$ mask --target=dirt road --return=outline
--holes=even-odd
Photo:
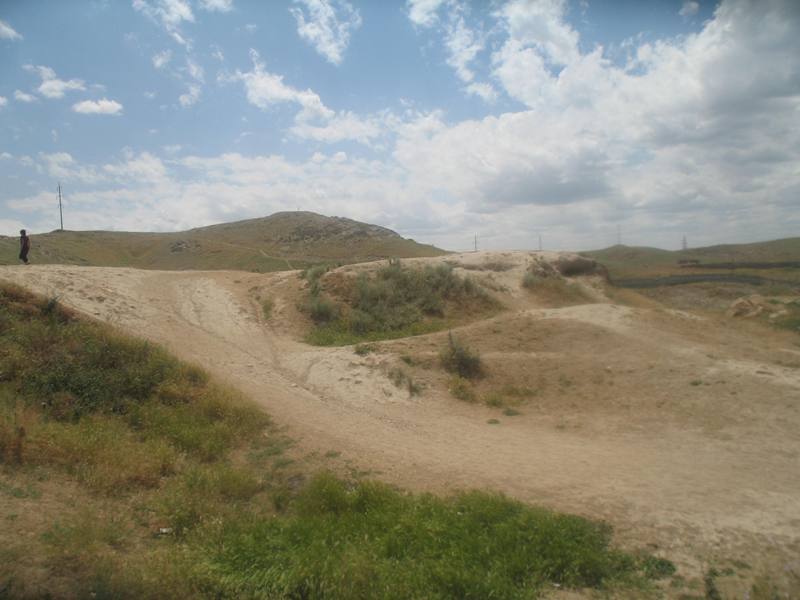
[[[401,354],[434,357],[444,334],[384,343],[377,353],[357,357],[352,348],[315,348],[300,342],[296,305],[302,284],[296,273],[170,272],[64,266],[0,267],[0,277],[50,296],[101,320],[157,342],[239,388],[266,409],[307,451],[337,451],[381,478],[414,489],[490,488],[524,500],[607,520],[615,526],[622,544],[656,550],[697,573],[713,561],[746,557],[755,573],[761,563],[800,571],[800,347],[789,336],[761,335],[746,328],[729,328],[703,317],[655,308],[622,306],[607,302],[562,308],[543,308],[527,301],[517,283],[527,255],[505,255],[517,269],[503,274],[508,311],[463,328],[460,335],[480,348],[496,377],[529,375],[542,391],[514,417],[506,417],[496,409],[451,399],[438,369],[418,368],[415,374],[426,387],[422,395],[411,397],[391,384],[385,373]],[[273,317],[267,322],[255,297],[257,293],[274,300]]]

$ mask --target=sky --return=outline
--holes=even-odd
[[[16,236],[22,227],[35,234],[59,228],[57,184],[62,186],[66,230],[173,231],[301,209],[387,226],[406,237],[452,250],[481,249],[538,249],[593,249],[621,243],[677,249],[685,236],[690,246],[750,242],[800,235],[800,8],[798,0],[478,0],[287,0],[90,0],[84,1],[0,0],[0,234]]]

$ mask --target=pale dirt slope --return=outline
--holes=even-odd
[[[260,274],[237,272],[172,272],[62,266],[0,267],[0,279],[16,282],[132,333],[163,344],[180,357],[198,363],[254,398],[308,451],[340,451],[361,468],[375,470],[381,478],[414,489],[491,488],[524,500],[611,521],[623,545],[655,548],[693,576],[716,560],[739,557],[754,567],[800,571],[800,353],[797,338],[643,304],[637,308],[607,302],[559,308],[541,308],[519,284],[532,253],[479,253],[421,261],[507,261],[515,267],[505,272],[469,271],[475,277],[491,277],[509,311],[459,329],[459,337],[481,350],[493,378],[536,387],[538,391],[516,417],[505,417],[499,410],[451,399],[435,359],[446,333],[381,343],[379,352],[360,357],[350,348],[314,348],[299,341],[305,322],[295,309],[304,285],[295,272]],[[415,367],[413,376],[426,386],[421,396],[411,397],[391,384],[385,374],[403,352],[427,361],[429,368]],[[274,299],[273,317],[266,323],[254,295],[258,293]],[[343,270],[369,269],[370,265],[353,265]],[[489,418],[500,418],[500,425],[486,424]]]

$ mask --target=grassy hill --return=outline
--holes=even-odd
[[[691,267],[682,267],[679,263],[683,261],[698,261],[700,265],[716,264],[767,263],[778,263],[790,261],[800,261],[800,237],[747,244],[728,244],[674,251],[645,247],[632,247],[617,245],[601,250],[581,253],[602,263],[608,268],[612,279],[665,276],[672,274],[683,274],[696,271]],[[765,274],[763,266],[759,271],[765,276],[782,276],[796,279],[797,275],[790,271],[798,271],[779,268],[767,269],[770,273]],[[756,269],[742,269],[741,272],[752,271],[756,273]],[[704,273],[715,271],[701,267]]]
[[[230,269],[260,271],[272,271],[304,267],[318,262],[357,262],[392,257],[413,257],[441,255],[445,252],[433,246],[419,244],[385,228],[339,217],[327,217],[313,212],[279,212],[271,216],[170,233],[143,233],[100,231],[58,231],[32,236],[31,262],[39,264],[55,263],[100,266],[117,266],[156,269]],[[18,238],[0,236],[0,264],[17,264]]]

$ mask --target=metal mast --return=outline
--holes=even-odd
[[[60,224],[60,230],[63,231],[63,220],[62,199],[61,186],[59,181],[58,186],[58,198],[59,202]]]

